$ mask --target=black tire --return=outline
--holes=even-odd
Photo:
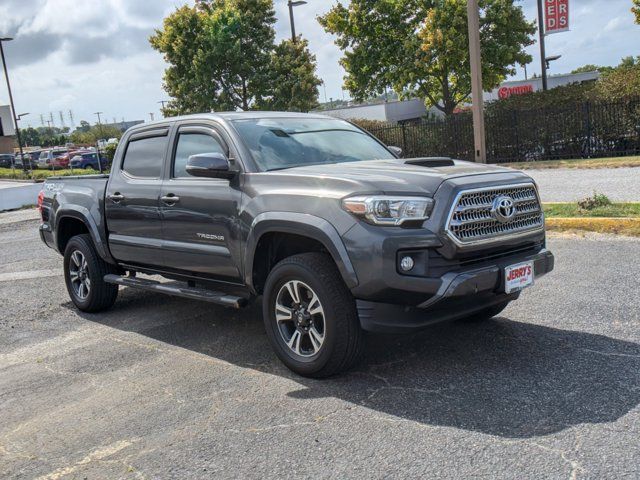
[[[64,255],[64,271],[65,281],[70,298],[78,309],[85,312],[98,312],[110,308],[116,300],[118,293],[118,286],[104,282],[104,275],[117,272],[115,267],[102,260],[96,252],[89,234],[83,234],[71,238],[66,247]],[[74,252],[78,252],[86,262],[86,269],[81,269],[83,278],[90,281],[79,293],[77,280],[72,280],[73,273],[77,272],[79,267],[76,261],[81,256],[74,256]],[[82,293],[87,293],[83,297]]]
[[[508,305],[511,301],[507,301],[502,303],[492,306],[482,310],[462,319],[464,322],[475,323],[487,321],[493,318],[501,313]]]
[[[263,317],[268,337],[278,357],[292,371],[302,376],[317,378],[327,377],[349,369],[360,359],[364,343],[364,333],[361,329],[353,296],[345,285],[337,268],[330,256],[322,253],[305,253],[288,257],[277,264],[269,274],[265,285],[263,303]],[[300,283],[304,292],[314,294],[318,297],[322,311],[322,342],[316,351],[316,344],[311,343],[311,335],[307,332],[309,349],[316,352],[309,356],[298,355],[293,348],[288,346],[285,338],[286,328],[293,329],[292,338],[296,331],[295,313],[291,313],[291,325],[278,323],[276,319],[276,304],[285,288],[291,281]],[[306,337],[302,336],[298,345],[300,352]],[[311,302],[307,302],[307,311],[311,313]]]

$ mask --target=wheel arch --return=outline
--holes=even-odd
[[[245,254],[245,282],[255,294],[260,294],[269,271],[280,259],[281,253],[274,256],[273,247],[278,252],[283,252],[288,256],[299,253],[314,251],[325,251],[331,256],[348,288],[353,288],[358,285],[357,276],[345,247],[337,231],[328,221],[313,215],[288,212],[267,212],[256,217],[253,223],[247,240]],[[281,242],[289,242],[283,247]],[[265,270],[264,264],[269,265]]]
[[[101,232],[99,227],[86,208],[78,206],[77,208],[67,208],[56,212],[55,227],[55,244],[58,251],[63,254],[68,242],[73,236],[85,233],[89,234],[93,243],[97,253],[104,261],[115,264],[107,248],[105,239],[102,238]]]

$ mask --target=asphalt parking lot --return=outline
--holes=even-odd
[[[39,243],[34,220],[0,226],[0,478],[358,478],[640,478],[640,303],[640,240],[611,237],[552,237],[549,243],[557,258],[556,270],[496,320],[482,324],[448,323],[408,337],[390,336],[370,338],[364,362],[353,372],[324,382],[299,378],[284,368],[269,348],[257,307],[238,313],[201,303],[123,289],[115,307],[105,314],[87,315],[73,310],[64,287],[59,256]]]
[[[543,202],[567,202],[576,201],[587,196],[591,196],[595,192],[602,193],[608,196],[611,200],[621,202],[636,202],[640,197],[640,168],[614,168],[612,169],[558,169],[528,170],[524,172],[533,177],[540,187],[540,192]]]

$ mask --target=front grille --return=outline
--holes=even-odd
[[[520,234],[542,229],[544,225],[544,217],[535,186],[531,184],[464,191],[457,196],[446,226],[447,234],[457,243],[463,245],[490,242],[501,238]],[[498,220],[498,216],[494,211],[494,203],[498,197],[507,197],[512,200],[515,212],[512,218],[503,223]]]

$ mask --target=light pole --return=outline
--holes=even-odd
[[[487,163],[486,150],[486,141],[484,117],[484,105],[481,60],[481,50],[479,28],[479,13],[478,0],[468,0],[467,5],[470,61],[471,71],[472,103],[474,138],[474,161],[481,163]]]
[[[543,14],[543,9],[542,0],[538,0],[538,13],[539,35],[541,58],[542,79],[543,91],[545,91],[548,89],[547,78],[547,65],[545,49],[545,34]]]
[[[19,149],[20,155],[22,159],[23,157],[23,152],[18,121],[19,120],[17,116],[11,90],[10,81],[8,73],[7,68],[3,47],[3,42],[13,41],[13,38],[9,37],[0,37],[0,56],[2,60],[7,86],[11,109],[14,122]],[[27,172],[26,162],[23,161],[23,171]]]
[[[296,43],[296,38],[295,25],[294,20],[293,7],[299,6],[307,4],[307,2],[303,0],[295,1],[289,0],[288,2],[290,21],[292,42]]]

